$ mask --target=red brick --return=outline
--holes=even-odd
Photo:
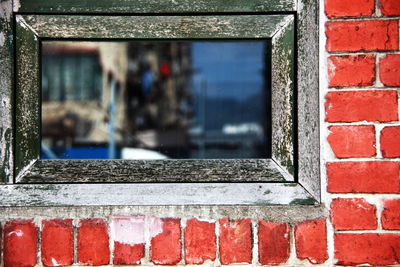
[[[320,264],[324,262],[328,259],[327,248],[327,239],[326,222],[323,218],[318,220],[312,220],[299,223],[296,226],[295,231],[296,253],[298,258],[302,260],[306,259],[314,264]]]
[[[384,200],[383,204],[383,209],[381,219],[381,221],[383,229],[394,230],[400,230],[400,199],[393,199],[389,200]]]
[[[330,133],[327,139],[334,153],[337,158],[365,157],[370,157],[375,156],[376,152],[375,143],[375,130],[374,126],[330,126],[329,129]]]
[[[6,223],[4,227],[4,256],[4,267],[28,267],[35,266],[37,262],[37,231],[35,225],[32,220],[14,220]]]
[[[333,200],[331,204],[331,218],[333,225],[336,230],[372,230],[377,229],[376,207],[370,204],[362,198],[353,198],[349,199],[339,198]]]
[[[381,11],[383,15],[388,15],[386,16],[395,15],[400,15],[400,1],[398,0],[380,0]]]
[[[398,116],[397,91],[347,91],[345,92],[329,92],[326,96],[325,110],[326,112],[326,121],[331,122],[346,122],[369,121],[376,121],[385,122],[398,120]]]
[[[328,66],[329,86],[335,87],[354,86],[370,86],[374,84],[375,78],[375,55],[355,55],[353,56],[333,56],[328,59]]]
[[[170,265],[175,265],[179,263],[181,259],[181,238],[180,219],[176,218],[164,218],[160,219],[156,218],[152,218],[152,225],[150,231],[152,237],[151,241],[150,256],[151,261],[155,264]],[[157,227],[153,226],[157,223]]]
[[[396,54],[392,54],[390,55],[386,55],[386,57],[380,59],[380,79],[383,84],[387,86],[400,86],[400,55]]]
[[[122,216],[112,217],[110,225],[113,240],[114,242],[114,252],[113,263],[119,265],[128,265],[139,264],[141,263],[141,259],[145,256],[144,251],[145,246],[144,229],[144,216],[140,215],[136,216]]]
[[[368,21],[331,21],[326,23],[326,35],[327,37],[326,50],[330,52],[345,51],[355,52],[356,51],[371,51],[375,50],[379,51],[386,50],[399,50],[399,37],[398,20],[370,20]]]
[[[74,260],[73,243],[73,234],[72,219],[66,219],[62,220],[60,219],[55,219],[51,220],[46,220],[42,221],[41,246],[41,256],[43,265],[48,266],[61,266],[72,265]]]
[[[109,241],[108,228],[106,222],[102,219],[94,218],[89,219],[85,219],[80,221],[78,229],[78,262],[82,264],[98,266],[99,265],[105,265],[109,263],[110,256],[109,245]]]
[[[400,157],[400,128],[399,126],[395,126],[393,127],[386,127],[381,131],[381,135],[380,139],[381,149],[383,157],[389,158]]]
[[[266,222],[263,220],[259,220],[258,238],[259,262],[264,265],[274,265],[281,264],[285,263],[288,259],[290,254],[289,233],[290,229],[287,223],[280,223]]]
[[[203,264],[207,260],[215,261],[216,256],[216,246],[215,227],[215,223],[208,222],[204,221],[200,221],[194,218],[187,221],[187,225],[184,231],[185,260],[186,264]]]
[[[333,162],[327,164],[328,191],[334,193],[400,193],[399,162],[381,161],[368,161],[366,162]]]
[[[222,264],[244,263],[251,263],[252,259],[252,240],[251,219],[239,219],[234,221],[230,221],[225,217],[219,220],[220,228],[220,237],[219,241],[220,255],[220,259]]]
[[[129,265],[140,264],[141,260],[145,255],[144,254],[145,245],[143,244],[139,244],[131,245],[118,242],[114,242],[114,256],[113,260],[114,264],[119,265]]]
[[[335,257],[337,260],[339,265],[357,265],[361,264],[380,265],[387,265],[398,264],[400,259],[398,255],[400,255],[400,235],[390,234],[379,234],[370,233],[366,234],[337,234],[334,236],[335,250]]]
[[[374,0],[354,0],[350,1],[344,0],[325,0],[325,12],[328,17],[335,17],[358,16],[370,16],[373,14],[375,5]]]

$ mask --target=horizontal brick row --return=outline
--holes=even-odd
[[[400,162],[392,161],[353,161],[349,162],[328,162],[326,166],[327,170],[327,176],[328,192],[333,193],[400,193]]]
[[[4,248],[4,267],[11,267],[23,266],[27,267],[36,265],[39,246],[41,251],[41,260],[44,266],[77,265],[92,265],[96,266],[109,264],[126,265],[141,264],[149,261],[157,265],[175,265],[182,262],[189,264],[202,264],[208,261],[215,262],[218,254],[221,264],[245,263],[249,265],[253,263],[253,227],[250,219],[231,220],[222,217],[218,222],[219,229],[218,234],[219,241],[217,247],[216,222],[212,221],[204,221],[194,218],[187,220],[182,235],[181,231],[181,220],[177,218],[164,218],[150,217],[148,233],[150,234],[150,254],[148,260],[144,260],[145,254],[145,216],[113,216],[108,223],[106,219],[97,218],[81,219],[77,227],[76,262],[74,258],[74,227],[71,219],[61,219],[43,220],[40,234],[33,220],[15,220],[6,222],[3,230]],[[292,250],[290,236],[291,227],[286,223],[276,223],[259,220],[258,225],[258,251],[260,264],[286,264]],[[327,237],[326,223],[324,219],[299,222],[294,227],[294,235],[296,246],[296,254],[299,259],[305,259],[315,264],[324,262],[328,259],[327,250]],[[182,236],[184,248],[182,256]],[[38,243],[38,234],[42,243]]]
[[[350,55],[332,56],[328,58],[328,78],[329,86],[334,87],[365,86],[373,86],[376,80],[376,55],[370,54],[364,55]],[[379,76],[380,82],[385,86],[391,87],[396,86],[400,86],[400,54],[388,54],[378,59]]]
[[[378,228],[377,209],[375,205],[368,202],[363,198],[336,198],[332,200],[330,208],[330,217],[335,230],[375,230]],[[382,202],[383,209],[380,216],[382,228],[386,230],[400,230],[400,199],[384,199]]]
[[[329,18],[342,17],[351,17],[370,16],[374,14],[375,10],[375,0],[354,0],[350,1],[344,0],[325,0],[325,10],[326,14]],[[382,15],[387,16],[391,16],[400,15],[400,5],[398,0],[379,0],[379,8]]]
[[[376,156],[376,131],[374,125],[336,125],[328,127],[329,134],[327,139],[334,154],[338,158],[359,158],[363,157],[367,158]],[[400,157],[400,126],[387,126],[382,128],[379,133],[380,150],[383,158],[395,158]]]
[[[374,122],[393,122],[398,121],[399,117],[398,112],[398,92],[395,90],[364,90],[362,91],[340,91],[330,92],[326,94],[325,109],[326,114],[325,119],[326,122],[359,122],[363,121]]]

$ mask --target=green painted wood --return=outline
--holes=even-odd
[[[156,184],[64,184],[4,185],[0,186],[0,206],[99,206],[128,205],[132,206],[141,205],[263,205],[313,205],[317,204],[310,194],[300,185],[293,183],[182,183],[170,183]]]
[[[293,15],[264,15],[206,16],[83,16],[53,15],[20,15],[16,17],[23,21],[41,38],[56,38],[105,39],[224,39],[228,38],[232,39],[255,38],[270,38],[289,20],[293,18]]]
[[[188,0],[115,0],[111,1],[107,0],[18,0],[14,11],[20,12],[37,13],[130,13],[188,13],[239,12],[267,12],[296,11],[296,0],[231,0],[228,2],[225,0],[198,0],[196,1]]]
[[[13,55],[13,41],[12,30],[13,26],[12,15],[12,0],[1,1],[0,24],[0,100],[1,98],[0,108],[0,183],[11,183],[13,180],[13,133],[12,129],[13,115],[13,100],[12,96],[13,88],[13,64],[14,60]]]
[[[271,111],[272,115],[272,157],[285,171],[291,175],[293,180],[295,173],[294,153],[295,155],[294,138],[296,129],[294,124],[296,116],[295,111],[295,61],[294,20],[291,20],[272,38],[272,82],[271,91],[272,99],[271,103],[272,107]]]
[[[27,171],[22,179],[17,182],[24,183],[58,183],[62,182],[66,183],[99,182],[107,183],[116,182],[138,182],[142,183],[147,182],[229,182],[279,182],[286,181],[284,177],[279,171],[277,165],[271,160],[265,159],[250,159],[246,160],[41,160],[37,162]]]
[[[37,37],[32,30],[24,21],[17,18],[16,23],[16,89],[16,107],[15,114],[16,118],[15,123],[15,140],[16,144],[15,149],[15,162],[16,180],[25,173],[35,161],[39,158],[40,148],[40,98],[39,100],[40,92],[39,53],[39,42]]]

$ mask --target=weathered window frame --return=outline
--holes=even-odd
[[[0,185],[0,206],[15,205],[239,205],[314,204],[319,202],[319,193],[318,72],[318,62],[317,21],[305,21],[317,17],[317,7],[313,4],[301,5],[294,0],[265,0],[239,1],[228,6],[223,0],[193,1],[182,0],[160,4],[155,1],[119,1],[84,4],[77,0],[65,2],[61,1],[20,0],[14,7],[14,31],[10,31],[15,40],[15,54],[7,55],[14,59],[15,73],[15,106],[8,110],[9,114],[15,111],[14,135],[7,139],[7,149],[14,148],[13,169],[3,174],[3,182],[7,185]],[[272,40],[272,130],[273,134],[272,159],[260,160],[236,160],[134,161],[52,161],[39,159],[40,125],[40,74],[39,70],[40,54],[40,41],[48,38],[63,39],[67,38],[92,39],[160,39],[259,38]],[[2,98],[12,99],[12,93],[1,90]],[[99,24],[101,30],[95,30]],[[3,122],[2,129],[6,128]]]

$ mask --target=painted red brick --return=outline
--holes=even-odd
[[[289,233],[290,229],[287,223],[280,223],[266,222],[263,220],[259,220],[258,238],[259,262],[264,265],[276,265],[285,263],[288,259],[290,254]]]
[[[366,162],[332,162],[327,164],[328,191],[334,193],[399,193],[400,191],[399,162],[381,161],[368,161]]]
[[[381,265],[379,266],[396,264],[400,263],[400,259],[398,255],[400,255],[400,235],[390,234],[383,234],[367,233],[365,234],[337,234],[334,236],[335,252],[335,257],[337,260],[339,265],[356,265],[360,264]]]
[[[381,149],[383,157],[389,158],[400,157],[400,128],[399,126],[395,126],[393,127],[386,127],[381,131],[381,135],[380,139]]]
[[[216,256],[216,246],[215,227],[215,223],[208,222],[204,221],[200,221],[194,218],[187,221],[187,225],[184,231],[184,235],[185,259],[186,264],[203,264],[207,260],[215,261]]]
[[[114,255],[113,260],[114,264],[121,265],[127,265],[140,264],[141,260],[145,255],[144,253],[145,245],[143,244],[139,244],[133,245],[125,244],[118,242],[114,242]]]
[[[384,56],[386,57],[380,59],[380,79],[383,84],[387,86],[400,86],[400,55],[396,54],[392,54],[388,55]]]
[[[365,199],[359,198],[351,198],[347,199],[343,198],[337,198],[332,201],[331,206],[331,218],[333,225],[336,230],[372,230],[377,229],[376,207],[368,203]]]
[[[389,200],[384,200],[383,205],[383,209],[381,219],[381,221],[383,229],[394,230],[400,230],[400,199],[393,199]]]
[[[328,60],[328,66],[329,86],[335,87],[354,86],[370,86],[374,84],[375,78],[375,55],[355,55],[353,56],[331,56]]]
[[[144,223],[145,223],[144,216],[140,215],[136,216],[116,216],[111,218],[110,228],[112,236],[114,243],[114,250],[113,263],[119,265],[129,265],[140,264],[142,259],[145,255],[144,248],[145,250]]]
[[[396,0],[380,0],[381,11],[383,15],[389,15],[387,16],[394,15],[400,15],[400,1]]]
[[[398,20],[369,20],[367,21],[331,21],[326,23],[326,35],[327,37],[326,50],[330,52],[347,51],[351,52],[360,51],[364,51],[399,50],[399,37]]]
[[[357,91],[335,92],[329,92],[326,96],[325,108],[326,116],[325,120],[328,122],[346,122],[369,121],[376,121],[385,122],[398,120],[398,107],[397,92],[392,90],[388,91]]]
[[[98,266],[99,265],[105,265],[109,263],[110,255],[109,246],[109,242],[108,227],[106,222],[102,219],[96,218],[86,219],[80,221],[78,229],[78,262],[82,264]]]
[[[74,260],[73,243],[73,228],[71,219],[54,219],[52,220],[46,220],[42,221],[41,246],[41,256],[43,265],[48,266],[61,266],[72,265]]]
[[[252,240],[251,219],[239,219],[234,221],[230,221],[225,217],[219,220],[220,228],[220,237],[219,241],[220,255],[220,259],[222,264],[244,263],[251,263],[252,259]]]
[[[337,158],[365,157],[370,157],[375,156],[376,152],[375,143],[375,130],[374,126],[367,126],[333,126],[329,127],[330,134],[327,139],[334,153]]]
[[[295,231],[296,253],[298,258],[302,260],[306,259],[314,264],[319,264],[323,263],[328,259],[327,248],[327,239],[326,222],[323,218],[318,220],[312,220],[299,223],[296,226]]]
[[[374,13],[374,9],[375,5],[374,0],[354,0],[350,1],[344,0],[325,0],[325,12],[328,17],[335,17],[358,16],[370,16]]]
[[[31,267],[36,265],[37,261],[37,232],[36,227],[32,220],[13,220],[6,223],[4,227],[4,248],[3,255],[4,267]]]
[[[175,265],[179,263],[181,259],[181,238],[180,219],[176,218],[164,218],[160,219],[156,218],[156,220],[160,220],[161,224],[160,233],[154,236],[151,229],[152,240],[151,238],[150,258],[154,264],[171,265]]]

